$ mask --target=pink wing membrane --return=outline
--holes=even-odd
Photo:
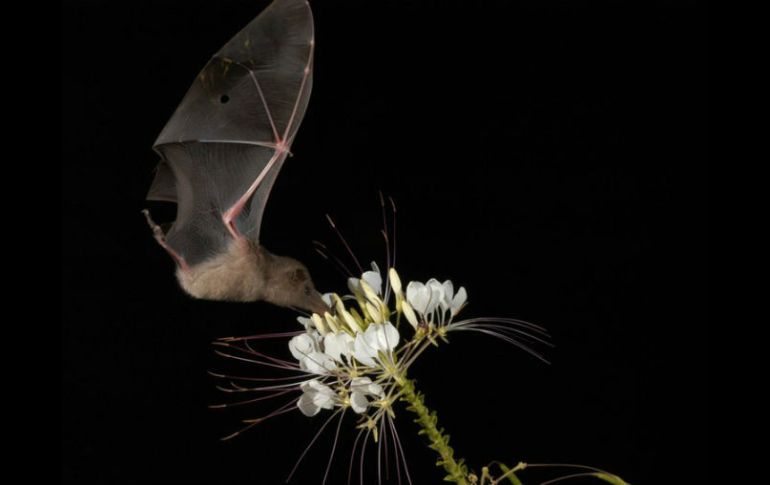
[[[163,159],[148,196],[150,200],[177,201],[177,217],[166,236],[168,245],[191,265],[222,251],[234,235],[258,241],[262,215],[271,188],[287,154],[307,106],[312,85],[313,22],[309,4],[303,0],[276,0],[223,47],[206,65],[157,139],[154,147]]]

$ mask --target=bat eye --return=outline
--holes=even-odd
[[[224,104],[228,102],[229,102],[230,98],[229,96],[225,94],[220,97],[220,101],[223,105]]]

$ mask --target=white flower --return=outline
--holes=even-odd
[[[415,311],[423,315],[428,315],[432,314],[444,299],[444,286],[435,279],[431,279],[425,284],[418,282],[410,282],[407,287],[407,300]]]
[[[400,337],[397,329],[389,322],[384,323],[373,323],[368,326],[365,332],[356,334],[354,345],[354,357],[364,365],[372,367],[377,366],[377,361],[379,361],[379,351],[388,354],[398,345]]]
[[[441,283],[437,280],[432,278],[425,284],[418,282],[410,282],[407,288],[406,296],[408,302],[416,312],[425,317],[432,317],[439,307],[442,312],[450,311],[452,316],[455,316],[463,306],[467,298],[467,293],[464,287],[461,287],[455,295],[454,290],[454,286],[450,279]],[[408,310],[403,313],[408,317]]]
[[[298,335],[292,338],[289,343],[289,349],[292,354],[299,362],[300,368],[314,374],[325,375],[336,369],[336,365],[332,356],[328,355],[321,350],[321,337],[314,329],[307,333]]]
[[[340,356],[344,356],[349,360],[353,353],[354,347],[354,338],[346,332],[340,332],[336,333],[329,333],[324,336],[324,353],[336,361],[344,363]]]
[[[439,281],[433,277],[426,282],[410,281],[405,287],[395,268],[388,268],[387,276],[393,300],[383,293],[385,283],[377,265],[372,263],[372,270],[364,272],[360,278],[349,278],[348,283],[351,294],[326,293],[322,297],[329,311],[296,318],[306,331],[289,339],[289,350],[298,363],[268,357],[248,346],[238,348],[237,339],[227,339],[221,344],[255,355],[254,362],[291,371],[299,379],[312,378],[300,384],[292,376],[286,384],[271,384],[253,389],[282,394],[287,391],[302,391],[295,404],[305,416],[315,416],[323,410],[338,410],[329,419],[343,415],[348,408],[358,415],[358,428],[372,434],[375,441],[393,424],[389,421],[395,416],[393,405],[401,395],[409,366],[432,344],[447,340],[449,332],[476,331],[497,337],[520,347],[538,357],[537,353],[518,340],[524,336],[547,344],[547,335],[540,327],[513,319],[470,319],[454,322],[454,318],[467,302],[467,291],[461,286],[456,292],[452,280]],[[232,392],[252,390],[231,381]],[[402,316],[415,329],[404,332],[405,325],[400,328]],[[243,379],[236,376],[221,375],[220,377],[233,380]],[[399,349],[402,333],[407,343]],[[271,415],[283,414],[282,407]],[[258,398],[239,402],[245,403],[262,399]]]
[[[313,416],[318,413],[321,409],[332,409],[339,398],[332,389],[317,380],[314,379],[301,384],[300,389],[304,392],[297,402],[297,406],[304,415],[309,416]]]
[[[464,287],[461,287],[455,295],[454,290],[451,280],[446,280],[443,284],[443,298],[440,304],[443,311],[450,310],[453,317],[457,315],[457,314],[464,304],[467,299],[467,293]]]
[[[453,318],[468,298],[465,289],[461,288],[455,293],[453,284],[449,279],[442,283],[433,278],[424,283],[412,281],[408,284],[404,293],[400,278],[393,267],[389,269],[388,276],[396,300],[393,311],[383,299],[383,278],[376,264],[372,262],[372,270],[366,272],[359,278],[350,278],[348,283],[353,295],[345,296],[329,293],[323,295],[324,302],[335,311],[298,318],[299,323],[305,327],[306,332],[293,337],[289,343],[290,352],[299,363],[299,369],[321,376],[334,375],[334,382],[322,382],[323,378],[308,380],[300,386],[303,393],[296,404],[306,416],[312,416],[324,409],[331,409],[336,406],[348,406],[359,414],[366,413],[372,403],[382,406],[381,399],[391,391],[394,381],[390,373],[397,364],[394,356],[401,337],[399,331],[389,320],[393,313],[401,314],[416,330],[421,321],[431,324],[428,328],[447,325],[445,318],[450,311]],[[358,308],[346,308],[344,300],[356,300]],[[374,383],[371,376],[378,376],[379,382]]]
[[[384,391],[380,385],[372,382],[370,378],[366,377],[361,377],[359,378],[354,378],[350,385],[351,394],[350,397],[350,402],[352,410],[359,414],[365,412],[369,404],[369,401],[366,395],[373,395],[379,397],[384,397]]]
[[[294,337],[289,341],[289,349],[296,360],[301,361],[310,354],[315,351],[320,350],[319,345],[319,338],[318,333],[312,330],[308,330],[308,332]]]
[[[379,268],[375,262],[371,263],[372,270],[364,272],[361,278],[348,278],[348,286],[352,293],[356,294],[360,294],[364,293],[364,289],[362,288],[361,281],[366,282],[376,295],[382,295],[382,284],[383,280]]]

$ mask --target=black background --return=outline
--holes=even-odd
[[[393,196],[398,206],[398,266],[403,279],[449,278],[469,289],[467,316],[515,316],[547,326],[556,344],[549,367],[500,342],[467,333],[424,355],[412,373],[450,434],[457,453],[477,469],[491,460],[582,463],[614,471],[633,483],[706,483],[707,224],[706,17],[696,2],[481,1],[316,1],[315,85],[308,112],[266,210],[261,241],[274,252],[294,256],[307,263],[320,290],[344,291],[344,280],[312,250],[312,239],[328,242],[343,257],[323,214],[332,213],[361,260],[382,259],[378,189]],[[267,422],[232,442],[217,440],[265,408],[215,411],[206,406],[223,400],[206,371],[223,367],[208,343],[218,337],[295,329],[292,312],[263,305],[192,301],[176,287],[171,260],[155,243],[140,213],[157,158],[149,148],[207,58],[263,8],[265,1],[132,2],[66,2],[64,8],[64,244],[63,477],[71,483],[281,483],[321,422],[295,413]],[[431,454],[403,409],[397,419],[415,483],[442,483]],[[332,436],[326,435],[300,468],[295,483],[320,483]],[[344,482],[353,423],[348,421],[330,483]],[[288,355],[283,343],[265,347],[274,353]],[[531,484],[546,479],[533,473]]]

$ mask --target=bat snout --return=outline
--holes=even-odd
[[[312,290],[308,296],[307,302],[307,306],[305,309],[311,312],[316,313],[322,316],[327,312],[331,312],[332,311],[330,307],[326,305],[319,292]]]

